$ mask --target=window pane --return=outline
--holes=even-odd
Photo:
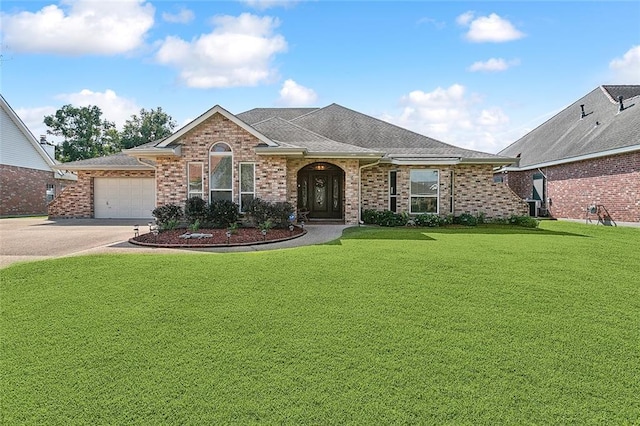
[[[211,174],[210,185],[211,189],[232,189],[232,156],[226,156],[219,157],[215,156],[211,156],[210,162],[211,168]]]
[[[252,193],[254,192],[254,164],[241,164],[240,167],[241,178],[240,187],[240,191],[247,193],[247,192]]]
[[[210,195],[211,200],[223,200],[232,201],[232,195],[231,191],[211,191],[211,197]]]
[[[437,213],[437,198],[433,197],[411,197],[411,213]]]
[[[411,170],[410,177],[411,175],[411,180],[410,185],[411,195],[428,195],[437,196],[438,192],[438,170]]]
[[[189,193],[203,193],[203,167],[202,163],[190,163],[188,171],[189,180],[188,187]]]

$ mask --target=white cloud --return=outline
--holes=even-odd
[[[48,5],[36,12],[20,12],[13,14],[2,13],[1,18],[2,22],[3,42],[16,52],[49,53],[68,55],[95,54],[102,55],[112,55],[131,51],[143,45],[145,34],[153,26],[155,10],[152,5],[144,0],[119,0],[116,7],[112,2],[87,0],[67,0],[62,2],[62,6]]]
[[[121,129],[127,119],[130,119],[131,115],[138,114],[141,108],[132,100],[118,96],[115,91],[108,89],[103,92],[94,92],[88,89],[84,89],[79,92],[75,93],[57,95],[57,98],[76,107],[91,106],[98,106],[102,112],[102,118],[115,123],[117,128]]]
[[[42,106],[44,107],[24,108],[16,108],[15,111],[18,116],[23,121],[26,126],[33,134],[39,141],[41,135],[46,135],[47,126],[44,123],[44,117],[48,115],[55,114],[56,108],[52,106]],[[53,140],[51,136],[47,136],[48,140]]]
[[[306,106],[315,103],[317,99],[317,95],[315,91],[311,89],[298,84],[293,79],[287,79],[284,83],[279,93],[280,93],[279,103],[289,106]]]
[[[195,17],[194,12],[186,8],[182,8],[178,13],[172,14],[165,12],[162,15],[162,19],[167,22],[174,23],[186,24],[192,21]]]
[[[505,42],[520,39],[526,35],[515,28],[511,22],[493,13],[488,16],[483,16],[475,18],[473,12],[467,12],[457,17],[456,22],[461,25],[470,27],[468,31],[465,35],[466,39],[472,42]]]
[[[269,16],[261,17],[246,13],[237,17],[231,16],[217,16],[213,18],[214,30],[210,33],[201,35],[189,42],[177,37],[166,37],[155,57],[159,63],[175,67],[179,70],[181,79],[188,87],[203,88],[213,88],[241,86],[254,86],[274,78],[276,71],[271,66],[272,59],[278,53],[286,51],[287,43],[282,35],[274,34],[274,30],[279,24],[278,20]]]
[[[474,16],[474,12],[472,11],[468,11],[456,17],[456,23],[463,26],[468,26],[471,21],[472,21]]]
[[[494,153],[513,140],[507,139],[510,135],[506,133],[510,121],[508,116],[498,107],[484,107],[482,98],[476,94],[469,94],[464,86],[456,83],[447,88],[439,87],[430,92],[418,90],[413,91],[401,98],[402,111],[397,114],[386,114],[379,118],[447,143],[466,148],[486,152]]]
[[[491,72],[495,72],[504,71],[513,66],[519,65],[519,60],[516,59],[508,61],[502,58],[492,58],[484,62],[481,61],[475,62],[468,68],[469,71],[474,72],[480,71]]]
[[[617,84],[640,84],[640,45],[631,48],[624,54],[622,58],[616,58],[609,63],[609,67],[612,71],[614,75],[613,76],[612,83]]]

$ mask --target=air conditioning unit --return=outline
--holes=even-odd
[[[529,215],[533,217],[538,217],[540,213],[541,204],[541,200],[526,199],[528,200],[524,200],[528,203],[529,207]]]

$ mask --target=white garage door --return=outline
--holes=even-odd
[[[151,218],[153,209],[155,208],[155,187],[154,178],[94,178],[94,213],[96,218]]]

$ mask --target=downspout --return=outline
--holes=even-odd
[[[380,159],[375,162],[370,164],[362,165],[364,166],[359,166],[358,187],[358,225],[361,225],[363,223],[362,218],[362,187],[361,183],[362,179],[362,172],[364,168],[368,167],[372,167],[377,165],[380,163]]]

